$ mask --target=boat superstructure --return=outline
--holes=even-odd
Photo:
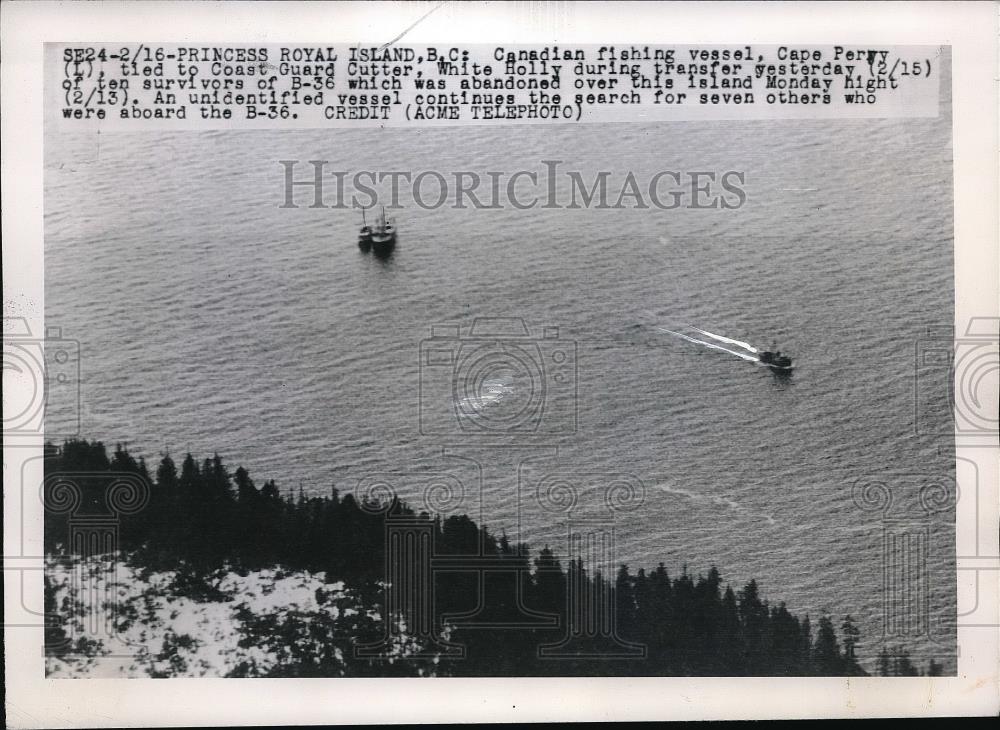
[[[790,371],[793,367],[792,360],[789,356],[781,354],[780,350],[775,349],[775,351],[765,350],[759,353],[759,362],[769,367],[773,370],[780,371]]]
[[[396,229],[394,219],[386,217],[384,206],[383,205],[380,215],[372,227],[371,232],[371,243],[373,251],[376,255],[382,256],[386,256],[391,253],[395,246],[396,240]]]
[[[365,209],[362,209],[362,220],[363,222],[359,232],[358,244],[362,251],[366,252],[370,251],[372,244],[372,229],[367,223],[365,213]]]

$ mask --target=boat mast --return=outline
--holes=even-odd
[[[367,227],[367,225],[365,215],[365,208],[362,208],[363,223],[363,227]]]

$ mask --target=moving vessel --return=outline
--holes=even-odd
[[[775,371],[788,371],[792,370],[793,366],[791,358],[786,355],[782,355],[780,350],[770,351],[766,350],[759,353],[759,362],[769,367]]]

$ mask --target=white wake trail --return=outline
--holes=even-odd
[[[748,350],[753,353],[757,353],[760,351],[750,344],[745,342],[729,338],[709,332],[693,326],[689,326],[689,328],[704,335],[719,341],[735,345]]]
[[[759,362],[758,358],[754,355],[744,352],[729,349],[718,345],[694,338],[679,332],[660,327],[656,327],[660,331],[671,334],[691,342],[732,354],[743,359],[753,362]]]

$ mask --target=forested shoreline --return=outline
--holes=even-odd
[[[219,455],[199,461],[187,453],[179,465],[167,454],[152,469],[119,444],[110,456],[102,442],[77,440],[46,446],[45,543],[49,556],[68,555],[71,519],[107,512],[107,490],[117,477],[130,474],[138,492],[118,525],[118,550],[143,571],[175,570],[171,590],[201,602],[236,599],[219,591],[221,577],[227,570],[242,575],[273,569],[322,573],[327,583],[346,587],[358,607],[345,613],[340,596],[339,623],[317,614],[251,615],[247,609],[240,614],[241,643],[286,644],[265,676],[538,676],[542,675],[719,676],[837,676],[866,674],[857,660],[863,640],[852,617],[799,617],[763,597],[755,580],[734,591],[713,566],[704,573],[670,575],[663,564],[636,569],[621,564],[613,576],[591,572],[579,558],[510,542],[463,516],[417,513],[396,498],[382,504],[335,491],[321,498],[282,490],[273,479],[258,486],[242,466],[231,473]],[[428,535],[436,558],[452,558],[456,569],[433,574],[432,621],[411,601],[386,601],[386,520],[404,519]],[[918,674],[904,650],[881,652],[879,674]],[[65,631],[54,625],[47,633],[47,649],[52,656],[74,651]],[[607,597],[600,615],[580,618],[573,596]],[[405,635],[409,649],[391,659],[370,648]],[[488,573],[463,566],[461,556],[475,555],[490,566]],[[580,632],[581,625],[610,626],[612,630]],[[364,622],[343,623],[344,614],[365,617]],[[429,566],[417,563],[413,569],[430,576]],[[347,659],[343,656],[360,643],[363,650]],[[47,612],[58,614],[61,607],[47,604]],[[927,674],[941,670],[932,660]],[[311,634],[312,644],[296,639]]]

